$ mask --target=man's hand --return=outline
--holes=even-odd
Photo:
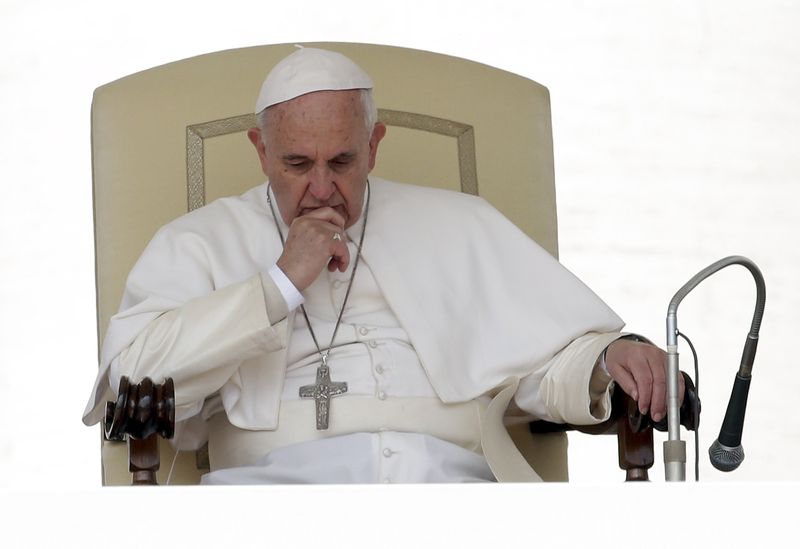
[[[337,269],[342,272],[346,271],[350,261],[350,255],[346,243],[347,236],[344,232],[345,218],[332,208],[323,206],[293,220],[286,239],[284,250],[277,263],[279,267],[300,292],[305,290],[319,275],[326,265],[331,272]],[[342,239],[334,239],[338,233]]]
[[[606,366],[609,373],[625,392],[633,398],[638,404],[639,411],[643,414],[649,413],[654,421],[660,421],[666,414],[667,391],[666,378],[667,365],[665,352],[656,346],[646,343],[623,339],[619,339],[610,344],[606,351]],[[684,383],[683,376],[679,376],[679,400],[683,402],[684,390]]]

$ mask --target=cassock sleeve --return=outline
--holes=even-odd
[[[600,367],[598,359],[608,345],[624,335],[618,332],[599,333],[593,332],[577,338],[529,375],[522,378],[514,400],[517,407],[539,419],[557,423],[569,423],[579,425],[599,424],[609,418],[611,411],[611,393],[614,383],[610,375]]]
[[[206,397],[218,391],[228,380],[243,361],[267,352],[279,350],[286,345],[285,329],[277,329],[278,324],[286,322],[287,306],[278,288],[268,275],[256,275],[244,281],[191,300],[183,305],[162,314],[152,321],[135,338],[132,343],[112,360],[109,377],[112,388],[118,387],[121,376],[127,376],[135,383],[147,376],[157,381],[172,376],[176,389],[176,420],[181,421],[199,413]]]
[[[118,313],[111,318],[103,341],[98,373],[83,419],[88,426],[102,420],[106,401],[113,398],[123,374],[136,383],[147,375],[157,382],[172,376],[176,386],[176,419],[181,420],[200,411],[206,398],[218,392],[227,410],[235,408],[240,396],[240,372],[246,363],[254,375],[269,386],[281,387],[283,371],[269,366],[268,360],[284,353],[287,342],[287,306],[277,286],[265,272],[280,252],[280,240],[264,230],[263,211],[241,198],[221,199],[178,218],[157,231],[131,270],[127,280]],[[262,407],[264,415],[271,418],[275,407],[271,403]],[[258,416],[256,423],[260,425],[269,422]]]

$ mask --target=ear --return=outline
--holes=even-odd
[[[266,149],[263,141],[261,132],[259,128],[254,127],[248,130],[247,135],[257,152],[263,173],[268,177],[267,172],[267,167],[268,165],[266,155]]]
[[[387,132],[387,128],[385,124],[381,122],[377,122],[373,129],[369,144],[370,148],[369,155],[369,168],[370,172],[374,168],[376,161],[378,146],[381,141]]]

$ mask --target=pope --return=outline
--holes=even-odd
[[[616,385],[636,400],[641,411],[660,421],[666,410],[665,353],[641,337],[620,332],[623,322],[587,287],[487,203],[470,195],[387,181],[370,176],[387,126],[378,121],[370,77],[351,60],[335,52],[302,47],[277,64],[266,77],[256,103],[257,126],[247,131],[268,181],[237,197],[223,198],[167,224],[156,234],[130,273],[119,313],[112,318],[102,350],[100,372],[83,420],[89,424],[99,420],[106,388],[118,386],[120,376],[175,379],[179,446],[192,449],[207,441],[212,469],[203,483],[370,482],[462,482],[539,479],[508,440],[503,424],[511,417],[583,424],[602,423],[610,413],[610,395]]]

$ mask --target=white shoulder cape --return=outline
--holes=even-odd
[[[387,300],[411,340],[437,394],[445,402],[465,402],[494,389],[509,377],[520,378],[540,371],[553,356],[578,337],[591,332],[615,332],[624,324],[593,292],[483,199],[460,193],[395,183],[370,177],[371,198],[368,226],[362,253]],[[221,199],[175,220],[159,230],[131,272],[119,312],[111,319],[101,355],[100,370],[83,418],[88,425],[101,420],[104,402],[111,399],[108,365],[155,318],[192,300],[245,281],[274,265],[282,249],[267,203],[265,183],[238,197]],[[242,428],[267,429],[275,427],[285,365],[273,355],[272,360],[243,360],[242,365],[219,389],[231,422]],[[263,402],[265,406],[241,406],[246,399]]]

